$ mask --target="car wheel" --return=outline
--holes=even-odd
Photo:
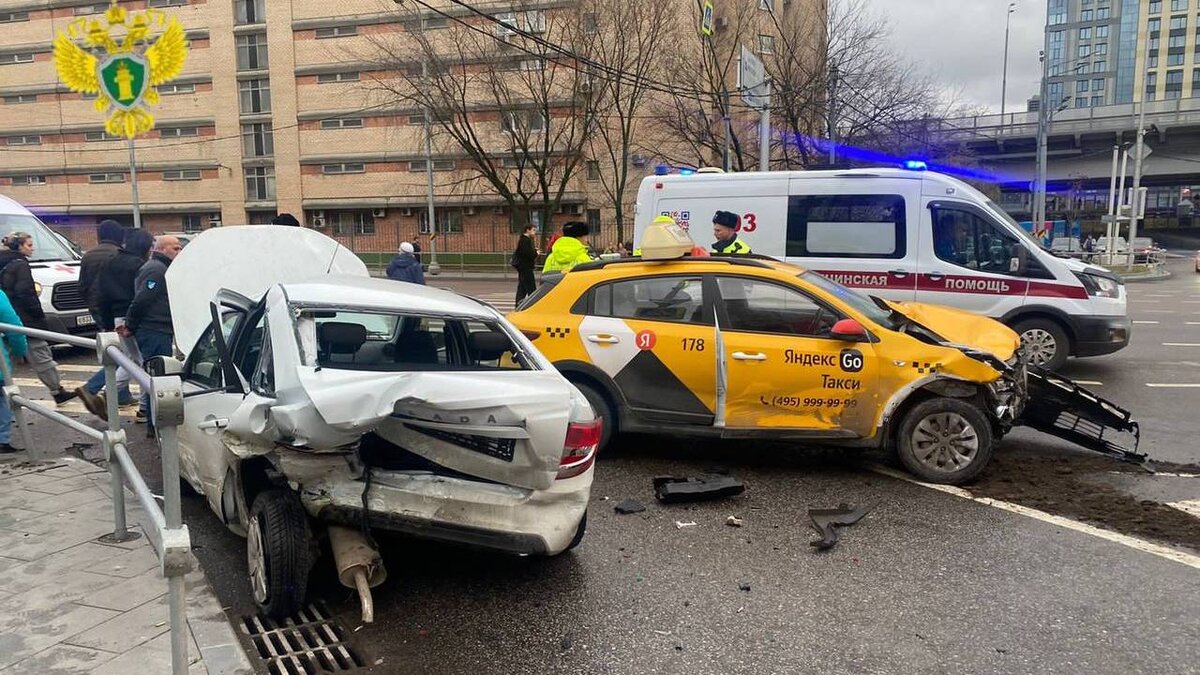
[[[598,450],[604,450],[616,431],[617,419],[615,411],[608,398],[599,391],[593,385],[575,382],[575,385],[585,397],[595,412],[602,420],[602,429],[600,442]]]
[[[587,515],[586,510],[578,525],[573,538],[565,550],[570,550],[574,549],[580,545],[585,535],[587,527]]]
[[[960,484],[972,480],[983,470],[991,458],[994,442],[992,427],[985,415],[975,406],[958,399],[939,397],[919,403],[907,413],[899,428],[896,445],[899,458],[907,470],[926,481],[944,484]]]
[[[1070,353],[1070,341],[1065,331],[1056,322],[1045,319],[1029,319],[1016,324],[1013,329],[1020,337],[1022,345],[1029,363],[1055,372],[1064,365]]]
[[[254,600],[262,611],[273,618],[281,619],[295,613],[303,604],[306,595],[307,579],[311,564],[311,535],[306,514],[296,495],[292,491],[279,489],[261,492],[254,501],[247,526],[247,554],[249,579]]]

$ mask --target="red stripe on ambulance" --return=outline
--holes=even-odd
[[[935,279],[929,274],[909,274],[899,275],[886,272],[816,270],[822,276],[848,287],[862,289],[914,290],[931,292],[1022,296],[1079,299],[1089,299],[1084,287],[1012,278],[1004,278],[952,275],[939,276]]]

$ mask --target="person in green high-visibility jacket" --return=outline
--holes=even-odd
[[[547,256],[542,270],[543,274],[568,271],[576,265],[588,262],[592,259],[587,246],[581,239],[589,234],[589,227],[585,222],[577,221],[571,221],[563,224],[563,235],[556,240]]]
[[[726,211],[716,211],[713,217],[713,234],[717,241],[712,245],[713,253],[743,255],[752,253],[751,247],[736,236],[740,225],[740,219],[737,214]]]

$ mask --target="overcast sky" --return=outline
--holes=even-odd
[[[958,92],[963,103],[984,106],[995,113],[1000,111],[1006,9],[1011,0],[867,0],[873,10],[886,18],[891,27],[891,41],[896,49],[942,83],[947,91]],[[1016,10],[1012,16],[1009,43],[1007,112],[1023,111],[1028,98],[1037,93],[1039,73],[1038,52],[1043,46],[1046,0],[1016,0]]]

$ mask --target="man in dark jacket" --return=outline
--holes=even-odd
[[[535,226],[527,225],[524,229],[512,257],[512,266],[517,269],[518,281],[516,296],[516,303],[518,307],[524,298],[535,291],[537,286],[535,275],[536,258],[538,253],[533,240],[537,231]]]
[[[96,283],[104,265],[115,256],[124,241],[125,229],[114,220],[104,220],[99,223],[97,230],[99,244],[84,254],[81,261],[79,279],[80,290],[87,303],[99,330],[112,330],[113,326],[100,324],[99,291]]]
[[[134,296],[135,280],[141,267],[145,262],[154,241],[153,236],[144,230],[131,230],[126,236],[124,245],[104,266],[96,283],[99,293],[100,324],[117,327],[124,326],[128,308]],[[90,381],[76,391],[84,405],[93,414],[107,420],[107,409],[104,397],[97,395],[104,383],[102,370],[97,382]],[[134,401],[128,389],[129,374],[119,367],[117,375],[119,395],[119,405],[126,406]],[[135,340],[131,337],[122,337],[122,350],[135,361],[140,361],[140,354]]]
[[[50,330],[28,260],[33,253],[33,238],[28,233],[14,232],[3,238],[0,254],[0,288],[9,299],[25,327],[43,330]],[[49,344],[45,339],[29,337],[27,357],[38,377],[50,392],[56,404],[61,404],[75,397],[76,393],[65,391],[62,387],[60,375]]]
[[[154,249],[149,260],[140,268],[135,283],[135,293],[126,315],[126,324],[119,333],[132,334],[136,340],[143,360],[147,360],[156,356],[172,356],[174,352],[173,343],[173,326],[165,274],[171,262],[183,248],[176,236],[162,235],[155,239]],[[137,422],[145,422],[149,415],[149,392],[143,392],[137,416]]]
[[[425,285],[424,276],[420,261],[416,257],[414,253],[414,246],[408,242],[402,242],[399,248],[399,252],[389,265],[387,272],[388,278],[398,281],[402,281]]]

